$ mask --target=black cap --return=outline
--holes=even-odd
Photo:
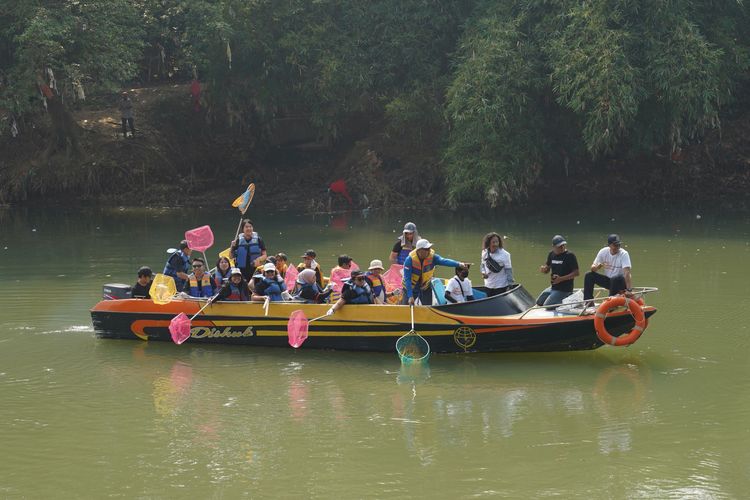
[[[309,249],[304,252],[303,257],[310,257],[315,258],[317,254],[316,253],[314,250],[310,249]]]
[[[138,269],[138,277],[146,276],[150,276],[149,277],[153,275],[153,273],[150,267],[146,266],[143,266]]]
[[[351,272],[351,279],[355,279],[356,277],[363,276],[364,274],[364,273],[358,270],[356,270]]]
[[[189,248],[189,246],[187,240],[182,240],[179,246],[181,250],[184,250]]]
[[[552,240],[552,246],[557,247],[567,244],[566,240],[565,239],[562,235],[555,235]]]
[[[613,244],[621,244],[621,241],[618,235],[613,233],[608,236],[608,245]]]

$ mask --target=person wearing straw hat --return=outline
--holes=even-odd
[[[416,225],[412,222],[407,222],[404,226],[402,234],[397,240],[392,249],[389,259],[391,264],[398,264],[403,265],[410,252],[415,248],[416,243],[420,238]]]
[[[543,291],[538,298],[536,303],[540,306],[545,305],[560,305],[563,299],[571,295],[574,290],[574,280],[579,274],[579,268],[576,256],[567,250],[567,242],[562,235],[555,235],[552,240],[552,249],[549,253],[545,264],[539,267],[540,272],[544,274],[551,272],[550,286]]]
[[[147,266],[142,266],[138,271],[137,275],[138,277],[136,284],[132,287],[132,298],[143,298],[150,299],[150,290],[152,283],[152,278],[153,274],[151,268]]]
[[[465,263],[442,257],[434,251],[432,243],[425,239],[419,239],[416,244],[415,250],[411,252],[404,262],[402,301],[403,304],[413,305],[419,299],[422,305],[432,305],[432,277],[434,273],[434,267],[438,265],[455,268],[462,265],[468,268],[471,264]]]
[[[243,278],[241,270],[237,268],[232,268],[230,272],[230,278],[223,286],[217,295],[217,300],[224,301],[250,301],[250,293],[248,283]]]
[[[372,290],[374,301],[377,304],[382,304],[386,303],[387,298],[393,296],[393,292],[390,293],[386,291],[385,283],[382,276],[384,269],[382,261],[378,259],[374,259],[370,263],[368,270],[365,274],[365,278]]]

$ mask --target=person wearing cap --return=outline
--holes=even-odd
[[[484,280],[484,285],[487,290],[488,296],[494,296],[506,292],[509,286],[514,282],[511,259],[511,254],[504,248],[502,236],[495,232],[490,232],[483,237],[480,265],[480,271]]]
[[[455,268],[456,275],[448,281],[448,283],[445,289],[445,298],[448,303],[460,303],[474,300],[472,284],[469,278],[469,268],[463,265],[461,265]]]
[[[594,260],[590,271],[584,276],[584,300],[593,300],[593,290],[595,285],[609,289],[609,295],[613,296],[624,291],[630,292],[632,287],[630,256],[627,251],[621,248],[622,243],[618,234],[609,234],[608,239],[608,245],[600,250]],[[598,270],[603,270],[604,274],[598,274]]]
[[[319,265],[315,260],[316,256],[316,252],[311,249],[307,249],[302,256],[303,261],[297,265],[297,269],[300,273],[305,269],[311,269],[315,271],[316,275],[316,282],[321,289],[323,286],[323,279],[322,272]]]
[[[266,248],[263,239],[254,230],[253,221],[246,219],[242,221],[241,233],[231,244],[231,252],[237,267],[241,270],[244,278],[249,281],[252,277],[256,268],[261,265],[267,254]]]
[[[562,235],[555,235],[552,240],[552,249],[549,253],[545,264],[539,267],[539,271],[544,274],[551,272],[550,286],[543,291],[538,298],[536,303],[540,306],[545,305],[560,305],[563,299],[572,294],[574,289],[574,280],[579,274],[579,268],[576,256],[567,250],[567,243],[565,239]]]
[[[346,304],[374,304],[372,289],[365,279],[365,274],[357,270],[351,272],[351,277],[345,281],[342,289],[341,298],[325,313],[330,316]]]
[[[186,240],[182,240],[179,245],[179,249],[171,254],[166,263],[163,272],[164,275],[170,276],[174,279],[177,290],[181,291],[184,287],[190,270],[190,257],[192,250],[190,249]]]
[[[314,270],[310,269],[305,269],[298,274],[294,294],[294,298],[309,303],[315,303],[319,304],[327,302],[332,290],[330,286],[323,289],[319,287],[316,281],[316,274]]]
[[[268,262],[263,267],[263,278],[256,283],[254,292],[251,299],[255,301],[264,299],[269,296],[270,301],[283,301],[286,293],[286,286],[282,278],[278,274],[274,263]]]
[[[388,298],[394,296],[394,292],[387,292],[383,278],[382,273],[384,270],[382,261],[378,259],[374,259],[370,263],[368,270],[365,274],[365,278],[372,290],[374,301],[377,304],[385,304]]]
[[[403,265],[410,252],[415,248],[416,243],[420,238],[416,225],[412,222],[407,222],[405,225],[401,236],[396,240],[389,258],[391,264],[398,264]]]
[[[132,289],[132,298],[143,298],[150,299],[150,290],[152,283],[152,278],[153,274],[151,268],[147,266],[143,266],[138,270],[137,277],[137,281]]]
[[[202,297],[209,298],[213,296],[215,292],[215,284],[211,275],[207,272],[204,260],[197,257],[192,260],[193,273],[189,275],[182,291],[187,293],[193,297]]]
[[[438,265],[454,268],[463,265],[469,268],[469,264],[442,257],[432,249],[432,243],[425,239],[418,239],[415,248],[404,261],[402,290],[402,303],[413,305],[418,298],[422,305],[432,305],[432,277],[434,273],[434,267]]]
[[[248,283],[244,278],[240,269],[236,268],[231,268],[229,280],[223,285],[217,295],[217,300],[224,301],[250,301],[250,293]]]

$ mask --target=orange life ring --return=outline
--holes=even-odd
[[[603,343],[615,346],[620,346],[629,345],[635,342],[641,335],[647,326],[645,315],[639,303],[635,300],[622,296],[616,296],[608,299],[598,307],[594,320],[594,324],[597,335]],[[612,336],[607,330],[605,324],[605,319],[608,313],[613,309],[621,306],[626,306],[635,320],[635,325],[629,333],[616,337]]]

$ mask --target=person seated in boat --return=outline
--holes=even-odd
[[[368,270],[365,274],[365,279],[370,286],[373,293],[374,303],[379,304],[385,304],[388,298],[399,294],[392,292],[387,292],[382,274],[384,270],[382,261],[378,259],[374,259],[370,263]]]
[[[491,232],[484,236],[483,240],[480,264],[480,271],[484,279],[484,283],[488,296],[494,296],[506,292],[509,286],[514,282],[512,270],[511,255],[504,247],[502,238],[497,232]]]
[[[286,272],[288,268],[289,264],[289,260],[287,255],[283,252],[279,252],[275,257],[276,261],[275,263],[278,272],[281,277],[284,278],[286,277]]]
[[[469,268],[463,264],[455,268],[456,275],[448,281],[445,291],[445,299],[450,303],[460,303],[474,300],[472,284],[469,278]]]
[[[398,264],[403,265],[410,252],[415,248],[416,243],[420,238],[416,225],[412,222],[407,222],[404,226],[402,234],[397,240],[392,249],[389,259],[391,264]]]
[[[223,256],[217,260],[215,270],[213,274],[214,284],[215,288],[218,289],[222,287],[224,283],[228,281],[230,276],[231,268],[231,262],[227,257]]]
[[[222,301],[250,301],[250,293],[248,283],[244,278],[240,269],[236,268],[231,268],[230,275],[230,279],[226,282],[224,284],[217,294],[217,300]]]
[[[434,267],[438,265],[450,267],[456,267],[467,264],[443,257],[436,253],[432,247],[432,243],[425,239],[419,239],[416,244],[415,250],[411,252],[404,262],[402,289],[402,304],[414,305],[416,300],[420,300],[422,305],[432,305],[432,279],[434,272]]]
[[[193,272],[189,276],[182,291],[187,293],[193,297],[200,297],[211,298],[215,293],[215,284],[213,279],[206,269],[204,259],[196,257],[192,261]]]
[[[153,274],[151,268],[147,266],[143,266],[138,270],[137,277],[137,281],[132,289],[132,298],[143,298],[150,299],[150,290],[152,283],[152,278]]]
[[[325,313],[330,316],[346,304],[374,304],[372,290],[365,278],[364,274],[360,271],[352,271],[350,278],[344,281],[341,298]]]
[[[244,278],[249,281],[253,275],[256,268],[261,264],[262,260],[267,254],[265,245],[263,240],[254,229],[252,221],[248,219],[242,221],[241,234],[231,244],[231,252],[237,267],[241,269]]]
[[[589,301],[588,305],[593,305],[593,292],[595,284],[608,289],[610,296],[625,292],[630,293],[632,289],[631,264],[629,253],[621,248],[622,244],[618,234],[609,234],[608,239],[608,246],[604,247],[599,251],[592,264],[591,269],[584,277],[584,300]],[[604,269],[604,275],[598,274],[600,269]]]
[[[164,275],[170,276],[174,279],[176,288],[179,291],[183,289],[188,278],[188,274],[190,270],[190,257],[192,250],[190,249],[186,240],[182,240],[179,245],[179,249],[171,254],[166,263],[163,272]]]
[[[579,276],[579,268],[576,256],[567,250],[567,243],[565,239],[562,235],[555,235],[552,240],[552,249],[549,253],[545,264],[539,267],[539,271],[544,274],[551,272],[550,286],[545,289],[537,299],[536,304],[540,306],[560,305],[565,298],[573,294],[575,277]],[[555,309],[551,307],[547,309]]]
[[[265,275],[264,269],[267,263],[271,263],[275,265],[276,259],[274,256],[270,256],[266,257],[262,257],[260,260],[261,264],[254,269],[253,279],[251,283],[251,288],[255,288]]]
[[[287,295],[285,282],[278,274],[274,263],[267,262],[263,268],[263,277],[260,281],[256,283],[252,298],[253,301],[265,300],[266,296],[272,301],[283,301]]]
[[[327,302],[332,291],[331,287],[327,286],[325,289],[321,289],[316,282],[316,273],[311,269],[303,269],[296,278],[296,286],[294,292],[294,299],[302,300],[308,303],[315,303],[319,304]]]
[[[313,249],[309,249],[304,252],[302,257],[303,261],[297,265],[297,269],[300,273],[305,269],[312,269],[316,274],[316,282],[321,289],[323,286],[323,279],[322,272],[319,265],[315,259],[316,257],[316,253]]]

